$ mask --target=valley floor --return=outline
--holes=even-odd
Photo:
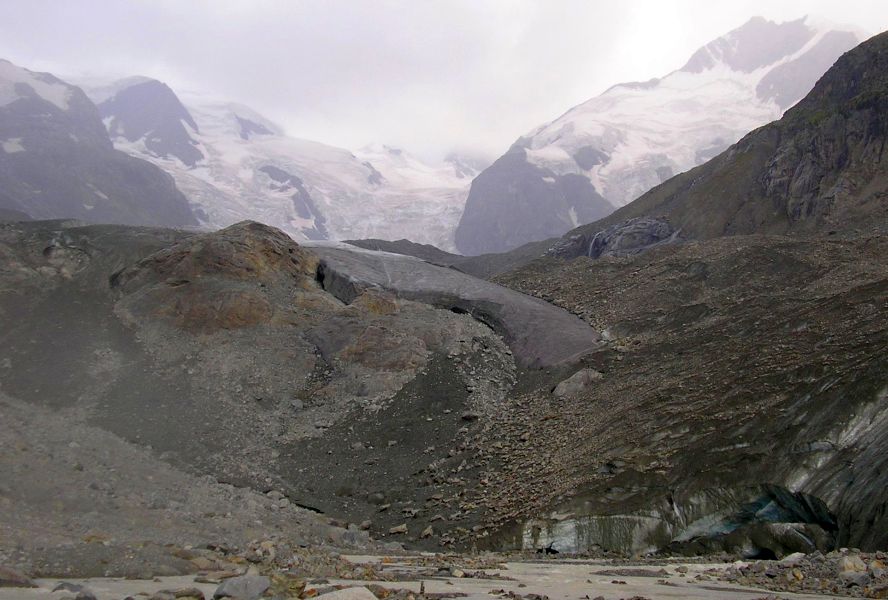
[[[719,579],[731,564],[695,563],[660,561],[621,566],[609,561],[545,560],[498,563],[494,569],[471,570],[468,565],[462,571],[453,564],[470,565],[473,559],[426,555],[417,557],[352,556],[344,558],[357,564],[372,565],[381,580],[319,579],[309,581],[303,596],[310,597],[316,592],[321,596],[341,587],[366,586],[378,597],[432,598],[465,597],[472,599],[510,598],[514,600],[534,600],[544,596],[554,600],[607,598],[656,599],[703,599],[750,600],[762,598],[777,598],[764,589],[739,585]],[[196,588],[210,599],[218,586],[213,583],[202,583],[190,575],[140,580],[103,578],[69,582],[87,586],[99,600],[116,600],[127,595],[150,597],[160,591]],[[62,580],[46,579],[37,581],[39,588],[25,589],[0,589],[0,600],[24,600],[62,597],[60,592],[51,592]],[[781,592],[778,598],[833,598],[838,596]],[[497,557],[488,556],[481,562],[489,562]]]

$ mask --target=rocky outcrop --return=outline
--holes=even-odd
[[[95,106],[81,90],[47,74],[35,73],[0,60],[0,88],[10,88],[0,96],[0,209],[21,211],[36,219],[57,218],[75,218],[90,222],[121,223],[145,225],[187,226],[198,225],[186,199],[177,189],[171,177],[153,165],[114,150]]]
[[[414,535],[428,528],[439,510],[454,516],[419,543],[435,548],[449,529],[478,524],[477,510],[459,507],[462,487],[479,485],[478,471],[459,464],[472,460],[470,443],[517,383],[516,359],[498,334],[465,312],[446,310],[370,285],[362,286],[345,304],[317,281],[319,257],[315,250],[298,245],[277,229],[247,222],[208,234],[115,226],[91,226],[69,221],[0,223],[0,350],[0,386],[22,408],[62,413],[72,434],[87,426],[134,446],[182,472],[195,473],[246,489],[280,491],[276,504],[308,506],[353,523],[367,522],[373,536],[382,535],[409,516]],[[109,506],[88,493],[67,506],[52,523],[60,539],[79,539],[78,528],[89,522],[78,506],[100,519]],[[22,500],[0,510],[0,528],[9,532],[9,524],[39,514],[38,505]],[[53,485],[85,487],[70,464],[53,469]],[[138,536],[159,540],[170,530],[138,515]],[[221,524],[230,508],[211,508],[189,495],[179,499],[198,515],[218,509]],[[593,330],[561,310],[500,287],[506,297],[518,297],[568,318],[588,333]],[[237,530],[250,531],[258,513],[247,505],[241,513],[249,523]],[[0,470],[31,463],[3,455]],[[9,439],[10,427],[3,427],[0,443],[20,443]],[[355,530],[347,533],[357,544],[366,532]],[[38,480],[28,479],[29,499]],[[199,540],[189,526],[182,535]],[[11,413],[0,405],[6,424]]]
[[[627,220],[599,231],[579,233],[566,236],[550,247],[546,254],[560,258],[571,259],[581,256],[592,258],[599,258],[605,256],[627,256],[640,253],[662,245],[674,243],[681,241],[680,231],[674,230],[666,220],[642,217]]]
[[[218,232],[190,238],[154,254],[130,267],[111,276],[111,286],[123,295],[117,310],[128,319],[133,319],[132,313],[155,314],[188,331],[210,333],[219,329],[233,329],[268,324],[275,316],[275,304],[297,293],[311,293],[318,260],[278,230],[253,222],[244,222]]]

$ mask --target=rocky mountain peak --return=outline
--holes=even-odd
[[[70,109],[70,102],[74,88],[50,74],[33,72],[17,66],[5,59],[0,59],[0,106],[4,106],[22,98],[38,99],[49,103],[62,111]]]
[[[102,118],[108,120],[108,130],[112,137],[121,138],[131,143],[141,142],[150,153],[163,158],[175,157],[188,166],[193,166],[203,158],[203,153],[196,147],[197,143],[189,133],[199,133],[198,127],[192,116],[169,86],[157,80],[138,81],[133,85],[125,87],[99,105]]]
[[[772,64],[801,50],[817,32],[806,24],[806,18],[780,23],[776,23],[757,15],[740,27],[709,43],[695,52],[680,71],[698,73],[722,64],[733,70],[748,73]]]

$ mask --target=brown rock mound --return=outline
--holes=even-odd
[[[300,292],[312,293],[316,288],[314,277],[318,262],[313,254],[302,248],[280,230],[254,222],[242,222],[216,232],[189,238],[153,254],[112,276],[111,284],[127,297],[122,303],[123,310],[130,318],[139,314],[149,314],[169,320],[177,327],[193,332],[209,333],[221,329],[248,327],[272,321],[276,314],[273,306],[295,302]]]

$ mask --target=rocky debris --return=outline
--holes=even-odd
[[[666,577],[670,574],[665,569],[661,568],[657,570],[644,569],[640,568],[617,568],[615,569],[607,569],[595,572],[595,575],[600,576],[633,577]],[[684,566],[679,566],[676,570],[679,574],[688,572],[688,568]]]
[[[36,584],[29,577],[17,570],[0,565],[0,587],[36,587]]]
[[[331,538],[343,542],[344,531],[314,513],[292,505],[283,509],[263,494],[190,475],[161,462],[145,450],[132,446],[115,436],[52,411],[17,402],[0,394],[0,416],[4,424],[0,445],[0,481],[16,480],[15,490],[0,488],[0,529],[3,533],[0,558],[10,566],[41,577],[110,576],[146,577],[200,571],[218,581],[240,573],[251,559],[284,567],[299,563],[318,572],[352,574],[351,566],[330,554]],[[49,496],[45,487],[50,480],[66,484]],[[47,509],[46,502],[60,502],[70,510]],[[75,593],[75,584],[64,582],[62,589]],[[374,547],[369,540],[362,541],[362,548]],[[315,546],[311,552],[299,544]]]
[[[586,391],[592,385],[596,382],[601,381],[604,377],[602,373],[593,369],[586,368],[578,371],[557,385],[552,393],[557,397],[562,397],[580,394]]]
[[[815,593],[854,597],[877,598],[888,597],[888,574],[884,568],[888,557],[885,553],[862,553],[855,550],[842,549],[825,554],[816,553],[800,557],[791,562],[781,561],[774,562],[738,563],[730,568],[721,576],[724,580],[742,585],[760,587],[776,591],[800,593]]]
[[[197,568],[226,569],[163,553],[162,543],[193,545],[222,540],[240,548],[251,538],[287,531],[297,543],[318,543],[365,552],[408,516],[411,530],[401,541],[411,545],[436,513],[454,513],[460,488],[473,485],[475,471],[464,465],[467,440],[517,383],[515,357],[499,336],[473,316],[403,299],[381,289],[367,289],[347,306],[318,285],[315,255],[275,230],[248,222],[211,234],[36,222],[0,225],[0,303],[2,336],[11,342],[0,347],[0,381],[13,402],[0,442],[47,448],[65,461],[50,461],[48,468],[72,500],[59,515],[46,510],[55,534],[80,546],[86,533],[103,532],[109,545],[90,544],[82,562],[91,557],[95,574],[143,574],[149,566],[123,557],[133,536],[155,541],[134,552],[171,573]],[[45,495],[38,480],[11,474],[23,482],[10,510],[0,511],[0,525],[8,520],[12,533],[0,539],[22,541],[15,560],[63,576],[59,546],[30,539],[26,529]],[[182,481],[150,485],[148,465],[173,464]],[[48,359],[43,349],[50,343],[59,350],[52,360],[69,374],[52,381],[38,375]],[[16,467],[44,454],[0,454],[0,469]],[[126,470],[100,448],[103,443],[129,459],[139,477],[125,478]],[[54,439],[45,444],[43,429],[28,423],[47,416]],[[313,510],[339,517],[338,527],[310,515]],[[121,523],[133,518],[138,528],[128,533]],[[51,323],[70,323],[60,334]],[[438,543],[433,535],[422,542],[430,547]],[[392,508],[377,516],[378,507],[387,504]],[[184,473],[202,474],[196,483]],[[477,417],[463,422],[464,412]]]
[[[182,588],[171,590],[161,590],[151,596],[149,600],[205,600],[205,595],[199,588],[188,587],[190,588]]]
[[[635,537],[602,535],[582,549],[593,554],[606,551],[644,554],[659,548],[689,554],[721,552],[779,557],[796,552],[828,551],[835,544],[879,548],[885,544],[883,518],[872,502],[884,491],[884,458],[875,451],[888,442],[877,430],[885,415],[879,400],[884,388],[886,330],[881,324],[885,317],[886,241],[881,235],[856,240],[741,236],[670,246],[630,257],[574,260],[542,259],[496,280],[564,307],[604,332],[608,347],[590,355],[582,366],[608,374],[574,399],[529,391],[512,399],[478,445],[482,478],[489,482],[472,495],[497,543],[523,545],[539,526],[538,548],[557,540],[560,551],[572,546],[577,526],[585,531],[630,529]],[[743,504],[768,497],[779,500],[776,521],[729,528],[730,535],[707,526],[709,510],[736,512]],[[806,481],[795,498],[784,489],[761,494],[760,483],[798,482]],[[670,523],[668,518],[648,519],[651,510],[666,516],[678,510],[693,513],[691,521]],[[552,372],[544,385],[550,390],[571,373]],[[855,442],[841,436],[847,426],[860,422]],[[527,523],[507,533],[499,529],[511,520]],[[850,487],[843,484],[850,468],[856,474]],[[656,530],[664,525],[673,534],[657,537]],[[467,532],[453,539],[479,539]],[[530,516],[552,515],[531,523]],[[670,549],[673,539],[686,541]]]
[[[531,593],[525,594],[521,594],[512,590],[496,589],[489,592],[490,595],[506,598],[513,600],[548,600],[549,596]]]
[[[325,291],[310,267],[312,250],[293,246],[273,230],[248,224],[207,235],[28,223],[0,226],[0,243],[10,269],[1,273],[0,307],[15,318],[1,320],[0,375],[5,393],[1,436],[0,479],[18,482],[8,511],[0,511],[6,563],[35,573],[65,576],[81,568],[119,575],[236,571],[239,576],[247,564],[286,566],[299,558],[295,546],[339,547],[364,552],[380,547],[370,536],[394,543],[386,548],[499,548],[529,539],[562,552],[576,518],[608,515],[601,527],[632,534],[589,544],[588,553],[646,554],[679,539],[678,553],[732,552],[774,557],[846,543],[848,536],[878,535],[879,527],[865,527],[866,495],[880,489],[881,412],[858,403],[879,398],[884,370],[884,240],[808,240],[756,237],[683,244],[624,258],[544,260],[502,280],[573,313],[609,338],[574,363],[537,369],[515,366],[515,352],[475,317],[399,297],[389,290],[368,286],[346,304]],[[177,326],[178,307],[188,306],[187,277],[238,288],[249,283],[257,273],[251,289],[273,307],[268,321],[196,331]],[[82,268],[43,273],[52,239],[89,255]],[[608,374],[575,396],[555,397],[550,392],[580,368]],[[46,480],[63,481],[64,511],[44,510]],[[213,542],[236,550],[226,554],[168,552],[167,543],[200,549]],[[766,515],[776,522],[747,522],[723,535],[730,519],[711,515]],[[40,377],[50,343],[64,379]],[[794,481],[812,467],[801,493],[779,484],[763,490],[761,480]],[[851,471],[853,483],[837,487],[828,478]],[[390,263],[367,267],[378,276]],[[545,519],[536,534],[530,519]],[[403,523],[408,532],[388,534]]]

